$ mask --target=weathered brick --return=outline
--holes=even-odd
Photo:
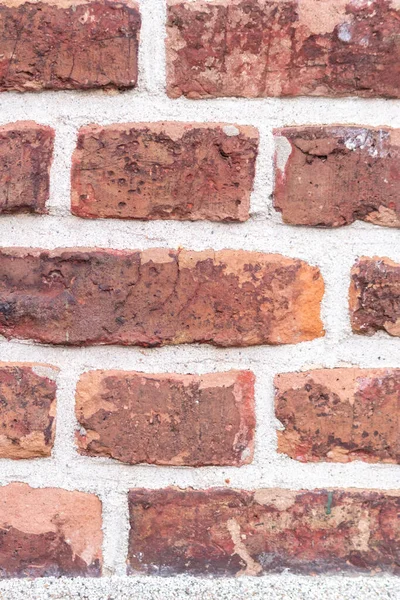
[[[361,257],[354,265],[351,272],[351,281],[349,293],[350,315],[352,328],[355,333],[372,335],[379,330],[384,330],[392,336],[400,336],[400,265],[387,258],[370,257]]]
[[[49,456],[53,447],[55,430],[56,394],[56,384],[55,380],[58,370],[48,365],[40,364],[34,364],[0,363],[0,458],[9,458],[16,459]]]
[[[49,197],[49,173],[53,155],[54,135],[54,130],[49,127],[30,122],[17,122],[0,127],[0,213],[12,213],[21,212],[46,213],[46,203]]]
[[[310,574],[325,572],[400,572],[400,492],[354,491],[331,490],[299,491],[272,489],[261,489],[254,492],[216,488],[204,491],[169,489],[160,490],[131,490],[129,494],[130,521],[129,572],[168,575],[183,573],[195,575],[258,575],[264,572],[279,572],[288,569],[292,572]]]
[[[81,429],[77,437],[80,453],[92,456],[108,456],[130,464],[141,463],[196,466],[213,465],[241,465],[251,462],[253,454],[255,421],[254,412],[254,375],[248,371],[235,371],[197,376],[191,375],[165,374],[153,375],[142,373],[118,371],[93,371],[84,374],[78,383],[76,397],[76,416]]]
[[[100,217],[122,218],[233,221],[245,221],[249,215],[250,195],[253,183],[258,143],[258,134],[255,128],[220,124],[150,123],[113,125],[106,127],[91,125],[80,129],[77,147],[73,157],[72,184],[72,211],[76,216],[93,218]]]
[[[0,250],[0,333],[7,338],[33,339],[42,342],[60,344],[116,344],[151,346],[197,342],[228,346],[295,343],[313,339],[324,334],[320,316],[320,303],[325,288],[319,270],[302,261],[275,255],[231,250],[194,252],[180,250],[154,249],[142,251],[90,250],[81,249],[47,250],[10,248]]]
[[[54,488],[33,489],[26,484],[14,483],[0,488],[0,577],[5,578],[13,577],[72,576],[97,576],[101,574],[102,554],[101,503],[97,496],[91,494]]]
[[[278,450],[297,460],[304,461],[323,461],[346,462],[353,460],[362,460],[370,462],[400,463],[400,429],[399,424],[400,404],[400,369],[371,369],[338,368],[334,369],[322,369],[305,372],[279,374],[275,379],[276,394],[275,399],[276,415],[285,429],[278,432]]]
[[[169,0],[167,30],[168,94],[173,97],[185,95],[191,98],[227,96],[255,97],[312,95],[327,96],[400,97],[400,48],[397,42],[400,31],[400,4],[389,0],[237,0],[230,2],[223,0],[184,2],[177,0]]]
[[[137,59],[140,18],[136,4],[130,0],[66,0],[59,2],[48,0],[37,2],[25,2],[21,0],[7,0],[0,3],[0,91],[14,90],[21,91],[104,88],[116,88],[121,89],[134,87],[137,80]]]
[[[330,227],[335,227],[362,220],[389,227],[400,227],[400,203],[398,190],[400,185],[400,130],[340,126],[318,127],[295,127],[276,130],[275,179],[274,204],[276,209],[281,212],[285,222],[291,224]]]

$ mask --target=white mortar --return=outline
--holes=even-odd
[[[235,488],[280,487],[290,488],[341,487],[400,489],[400,466],[355,462],[348,464],[300,464],[276,453],[276,426],[273,411],[273,377],[276,373],[319,366],[400,367],[400,341],[382,333],[368,339],[351,334],[347,302],[350,269],[358,255],[387,256],[400,262],[400,231],[359,223],[333,231],[284,226],[272,206],[272,129],[280,126],[333,123],[400,127],[400,101],[384,100],[299,98],[295,99],[227,99],[195,101],[168,99],[164,92],[165,64],[164,48],[165,14],[164,0],[141,0],[142,21],[139,89],[121,94],[67,92],[18,95],[13,93],[0,94],[0,124],[30,119],[56,128],[55,158],[51,174],[50,216],[3,216],[0,220],[0,242],[2,246],[140,248],[181,246],[197,250],[230,248],[276,252],[306,260],[320,267],[327,287],[322,312],[327,333],[326,338],[294,346],[223,349],[196,345],[150,349],[117,347],[61,348],[0,339],[0,361],[43,361],[60,367],[56,441],[52,458],[20,461],[0,460],[0,485],[17,479],[36,487],[53,486],[96,492],[103,500],[104,532],[104,579],[99,581],[66,580],[14,581],[0,582],[0,600],[27,598],[143,599],[210,598],[229,599],[308,598],[382,600],[400,598],[400,582],[392,578],[349,578],[268,576],[252,580],[226,580],[130,578],[124,577],[128,535],[127,490],[133,487],[161,488],[170,485],[200,488],[228,485]],[[164,120],[253,124],[261,133],[255,185],[251,203],[251,219],[245,224],[228,224],[152,221],[85,220],[70,216],[70,164],[79,126],[90,123],[142,122]],[[93,459],[77,455],[74,446],[74,390],[80,373],[93,368],[120,368],[156,372],[202,373],[232,369],[252,369],[256,376],[257,431],[254,463],[241,468],[182,468],[123,465],[108,459]]]

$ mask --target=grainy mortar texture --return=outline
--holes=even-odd
[[[299,463],[277,453],[276,423],[273,411],[273,380],[275,373],[335,366],[400,367],[400,342],[379,331],[373,338],[352,335],[347,300],[351,268],[358,256],[386,256],[400,263],[399,231],[358,222],[333,231],[283,226],[280,215],[272,208],[273,158],[272,129],[284,126],[333,123],[400,127],[400,100],[299,98],[295,99],[226,99],[195,101],[184,99],[168,99],[165,93],[165,0],[140,0],[142,24],[139,58],[139,87],[129,92],[51,92],[21,95],[10,93],[0,95],[0,122],[5,124],[19,120],[32,120],[56,128],[55,155],[51,171],[49,216],[3,216],[0,221],[1,246],[27,246],[49,248],[78,246],[129,249],[180,246],[195,250],[228,248],[277,253],[305,260],[320,268],[326,284],[322,315],[326,330],[326,337],[292,346],[225,349],[196,345],[152,349],[113,347],[70,348],[33,345],[29,342],[0,340],[0,361],[45,362],[60,367],[56,439],[52,457],[38,460],[0,461],[0,485],[17,479],[34,487],[59,487],[95,492],[103,502],[104,576],[103,580],[13,580],[0,582],[0,600],[63,598],[97,600],[132,598],[174,600],[179,598],[224,599],[346,599],[383,600],[400,598],[400,584],[395,578],[269,576],[252,579],[214,581],[181,577],[173,579],[129,578],[125,575],[128,540],[128,490],[135,487],[160,488],[171,485],[201,489],[219,485],[247,490],[262,487],[306,489],[329,487],[379,489],[400,489],[400,466],[357,462],[347,464]],[[261,136],[254,191],[251,198],[251,217],[246,223],[231,225],[207,222],[87,220],[70,216],[70,165],[79,127],[92,123],[102,124],[161,121],[229,122],[257,127]],[[256,375],[256,438],[254,463],[242,467],[192,468],[121,465],[109,459],[78,456],[75,446],[74,392],[80,374],[91,369],[122,369],[149,372],[205,373],[233,369],[251,369]]]

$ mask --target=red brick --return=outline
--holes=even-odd
[[[229,96],[256,97],[279,96],[325,96],[400,97],[400,48],[396,40],[400,34],[400,6],[388,0],[322,0],[236,0],[232,2],[222,0],[183,2],[179,0],[169,0],[167,30],[168,93],[172,97],[185,95],[191,98]]]
[[[0,458],[9,458],[14,459],[50,456],[54,441],[55,429],[56,395],[56,384],[55,379],[59,370],[48,365],[36,364],[0,363]]]
[[[0,213],[28,212],[41,214],[46,212],[46,203],[49,197],[49,174],[53,156],[54,130],[49,127],[39,125],[33,122],[17,122],[0,127]]]
[[[47,343],[74,345],[91,344],[117,344],[151,346],[198,342],[226,346],[294,343],[311,340],[324,334],[320,316],[320,302],[323,295],[324,285],[319,269],[299,260],[275,255],[231,250],[194,252],[180,250],[154,249],[142,251],[90,250],[81,249],[43,250],[10,248],[0,250],[0,333],[7,338],[31,339]]]
[[[400,227],[400,203],[398,191],[400,184],[400,130],[341,126],[295,127],[275,130],[276,147],[275,164],[276,168],[274,202],[275,208],[282,213],[283,219],[288,224],[333,227],[349,224],[358,219],[389,227]]]
[[[371,369],[338,368],[316,370],[305,372],[280,374],[275,379],[276,394],[275,399],[276,416],[282,423],[284,430],[278,432],[278,450],[297,460],[304,461],[320,461],[347,462],[354,460],[363,460],[369,462],[400,463],[400,433],[398,416],[400,412],[400,369]]]
[[[14,90],[19,91],[106,88],[124,89],[134,87],[137,80],[137,59],[140,18],[136,3],[126,0],[87,0],[55,2],[51,0],[37,2],[25,2],[21,0],[0,3],[0,91]]]
[[[106,127],[91,125],[80,129],[77,148],[73,158],[72,183],[72,213],[80,217],[99,218],[171,219],[186,220],[243,221],[249,217],[250,195],[253,183],[258,143],[258,133],[254,128],[219,124],[215,125],[175,123],[151,123],[114,125]]]
[[[331,490],[299,491],[268,489],[253,491],[240,491],[218,488],[202,491],[170,489],[160,490],[133,490],[129,493],[130,531],[128,568],[130,573],[168,575],[183,573],[194,575],[258,575],[264,572],[280,572],[287,569],[293,572],[306,574],[347,572],[362,573],[388,572],[398,574],[400,570],[400,492],[354,491]]]
[[[384,330],[392,336],[400,337],[400,265],[387,258],[372,257],[374,258],[362,257],[354,264],[351,273],[351,281],[349,293],[350,315],[353,332],[361,334],[372,335],[379,330]]]
[[[74,576],[97,576],[101,574],[102,554],[101,503],[97,496],[91,494],[54,488],[32,489],[27,484],[13,483],[0,488],[0,577],[5,578],[13,577]]]
[[[81,429],[77,437],[80,453],[92,456],[108,456],[130,464],[142,463],[172,465],[202,466],[207,465],[241,465],[251,462],[253,454],[255,421],[254,412],[254,375],[248,371],[234,371],[197,376],[193,375],[164,374],[152,375],[141,373],[116,371],[94,371],[83,374],[78,383],[76,397],[76,416]]]

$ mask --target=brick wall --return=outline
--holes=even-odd
[[[382,575],[365,581],[366,592],[385,598],[387,577],[399,573],[400,551],[400,291],[400,142],[399,3],[394,0],[284,0],[273,2],[163,2],[27,2],[0,2],[0,156],[0,574],[2,578],[100,576],[104,590],[133,591],[134,574],[215,576],[264,575],[254,593],[264,594],[269,581],[297,590],[299,577],[286,584],[286,573]],[[26,596],[29,582],[2,582],[0,591]],[[174,597],[169,579],[161,579],[162,597]],[[353,596],[364,580],[348,580]],[[206,593],[206,582],[188,594]],[[328,599],[343,593],[338,588],[325,593]],[[87,597],[102,597],[94,584]],[[232,582],[229,594],[242,593]]]

